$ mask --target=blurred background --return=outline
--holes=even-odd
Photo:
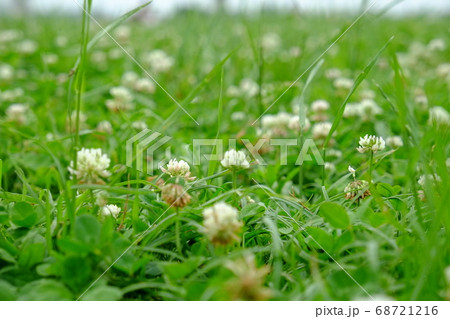
[[[262,7],[281,10],[290,10],[294,8],[301,11],[326,13],[337,11],[356,11],[370,4],[375,0],[276,0],[272,1],[264,0],[154,0],[150,8],[156,15],[167,16],[181,9],[194,8],[200,9],[206,11],[217,10],[217,8],[225,8],[230,11],[247,12],[258,10]],[[390,7],[389,14],[394,15],[427,14],[450,14],[450,0],[377,0],[373,9],[377,11]],[[2,0],[0,3],[0,11],[9,14],[14,14],[28,11],[39,12],[77,13],[80,9],[76,2],[82,4],[83,0]],[[109,15],[115,16],[120,14],[146,2],[146,0],[93,0],[93,13]]]

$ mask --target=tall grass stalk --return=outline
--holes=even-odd
[[[91,6],[92,6],[92,0],[84,0],[83,6],[82,19],[81,39],[80,56],[80,63],[76,71],[75,86],[75,91],[76,95],[75,102],[76,113],[75,124],[75,137],[73,149],[73,157],[74,169],[77,170],[77,152],[79,148],[79,144],[80,136],[79,138],[80,122],[80,115],[82,103],[82,97],[84,85],[86,62],[87,51],[88,45],[89,31]],[[70,118],[70,122],[73,120]]]

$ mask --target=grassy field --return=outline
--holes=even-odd
[[[450,195],[448,172],[450,165],[449,128],[450,47],[448,17],[415,17],[396,19],[369,13],[362,16],[332,16],[266,11],[252,15],[207,14],[185,10],[167,19],[151,23],[135,17],[116,20],[98,18],[98,23],[109,31],[113,40],[86,14],[79,17],[38,16],[16,17],[2,15],[0,22],[0,300],[433,300],[450,300],[450,215],[446,201]],[[127,147],[127,141],[146,129],[169,138],[151,154]],[[217,152],[220,158],[208,160],[205,156]]]

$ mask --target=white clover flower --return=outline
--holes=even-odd
[[[354,178],[355,178],[356,172],[356,171],[353,167],[349,165],[348,168],[348,170],[353,177]]]
[[[139,75],[132,71],[128,71],[123,74],[121,80],[122,85],[129,88],[134,88],[135,84],[139,79]]]
[[[241,91],[240,91],[239,87],[232,85],[227,88],[226,95],[230,97],[237,97],[241,95]]]
[[[175,60],[162,50],[155,50],[149,53],[148,53],[144,59],[145,62],[150,66],[151,70],[152,71],[157,73],[166,72],[172,68],[175,62]]]
[[[133,101],[133,97],[128,89],[124,87],[118,86],[120,87],[115,87],[111,88],[110,93],[113,97],[113,99],[110,99],[106,101],[106,105],[109,110],[114,111],[126,111],[132,109],[134,106],[132,102]]]
[[[119,25],[114,31],[114,35],[119,41],[123,43],[128,41],[130,37],[131,33],[131,29],[129,26],[125,25]]]
[[[259,85],[251,79],[247,78],[245,78],[240,82],[239,89],[241,95],[249,97],[253,97],[257,95],[259,91]]]
[[[65,36],[60,36],[62,35],[55,37],[55,42],[56,46],[60,47],[64,47],[66,46],[68,42],[68,38]]]
[[[446,78],[448,79],[450,76],[450,63],[441,63],[443,64],[439,64],[436,69],[436,73],[439,77]]]
[[[263,49],[267,52],[271,52],[276,50],[281,46],[282,42],[282,41],[279,35],[273,32],[271,32],[264,35],[261,40],[261,45]]]
[[[38,46],[36,42],[32,40],[28,39],[24,39],[26,40],[23,40],[17,44],[16,49],[19,52],[25,54],[31,54],[36,52],[38,48]]]
[[[311,105],[311,110],[315,113],[321,113],[325,112],[329,109],[330,105],[329,104],[326,100],[325,100],[322,99],[314,101]]]
[[[359,144],[360,146],[356,149],[361,153],[365,153],[363,152],[371,151],[375,153],[379,151],[381,151],[385,149],[385,142],[383,138],[381,137],[377,137],[373,135],[369,136],[367,133],[364,137],[360,137]]]
[[[112,60],[117,60],[121,58],[123,54],[122,50],[119,48],[114,48],[108,51],[108,57]]]
[[[121,211],[121,208],[113,204],[110,204],[103,206],[100,211],[102,216],[111,216],[116,219],[119,215]]]
[[[287,129],[291,120],[292,117],[293,116],[285,112],[279,112],[278,114],[272,115],[274,114],[269,114],[265,115],[261,118],[261,122],[262,128],[266,131],[271,134],[278,135],[286,135],[287,133]]]
[[[171,159],[167,165],[167,168],[161,167],[160,166],[161,171],[171,176],[172,177],[182,177],[186,179],[191,180],[195,179],[195,177],[190,177],[191,172],[190,171],[190,167],[188,163],[183,160],[178,161],[177,159]]]
[[[391,136],[386,139],[386,144],[392,148],[396,149],[402,147],[403,145],[403,141],[401,137],[399,136]]]
[[[103,207],[107,205],[108,198],[109,196],[108,192],[101,190],[103,191],[94,191],[96,202],[95,200],[95,204],[99,206],[99,207]]]
[[[113,128],[111,123],[105,119],[97,124],[97,130],[100,132],[111,134],[113,132]]]
[[[444,51],[446,48],[446,44],[444,39],[440,38],[436,38],[436,39],[431,40],[427,46],[429,50],[434,51]]]
[[[361,91],[359,95],[362,100],[367,99],[371,100],[375,99],[376,94],[375,93],[375,92],[369,89],[365,89]]]
[[[354,199],[355,198],[359,200],[371,195],[371,193],[369,189],[369,184],[367,181],[363,180],[354,180],[347,185],[344,190],[345,194],[345,198],[348,200]]]
[[[422,94],[415,96],[414,101],[417,104],[422,107],[424,107],[428,106],[428,100],[426,95]]]
[[[332,125],[332,123],[328,122],[321,122],[313,125],[312,130],[313,139],[325,139],[328,135],[331,129]]]
[[[432,183],[439,182],[437,183],[441,182],[441,177],[436,174],[430,174],[426,175],[421,175],[419,178],[418,183],[421,187],[425,187],[427,181],[431,181]]]
[[[236,111],[238,112],[233,112],[231,115],[231,119],[234,121],[239,121],[246,120],[244,119],[248,116],[247,115],[246,113],[241,111]]]
[[[19,124],[24,124],[26,121],[26,114],[28,110],[28,107],[22,104],[12,104],[7,108],[6,113],[6,117],[7,121],[14,122],[15,122]]]
[[[354,83],[354,82],[352,79],[343,77],[338,77],[333,83],[336,89],[349,90],[351,89]]]
[[[227,284],[228,290],[230,291],[232,300],[263,301],[268,300],[273,294],[272,290],[264,286],[265,279],[271,268],[266,265],[259,268],[258,269],[254,255],[247,253],[244,256],[237,260],[227,260],[224,265],[234,274],[236,278],[229,280]]]
[[[11,80],[14,76],[14,69],[11,65],[7,64],[1,64],[0,67],[0,80]]]
[[[218,202],[214,206],[204,209],[203,214],[204,220],[203,224],[204,228],[204,232],[211,242],[216,245],[225,245],[239,241],[238,233],[240,232],[242,224],[238,219],[238,213],[235,208],[223,202]]]
[[[45,64],[49,65],[53,65],[57,63],[59,60],[59,56],[53,53],[47,53],[42,56],[42,58]]]
[[[106,64],[105,61],[107,60],[107,56],[105,52],[97,50],[98,51],[93,51],[90,57],[91,60],[96,67],[101,69],[105,69]]]
[[[340,69],[334,68],[330,68],[325,71],[325,74],[326,78],[331,79],[333,80],[341,77],[342,75],[342,71]]]
[[[300,56],[302,53],[302,52],[301,48],[294,46],[296,47],[291,47],[289,50],[289,54],[290,56],[295,58]]]
[[[73,161],[71,161],[68,169],[71,175],[76,177],[81,183],[85,183],[89,184],[94,183],[103,183],[101,177],[105,178],[110,176],[111,174],[107,169],[110,164],[110,159],[106,154],[102,154],[102,149],[87,149],[83,148],[77,152],[77,169],[75,170]]]
[[[345,107],[343,115],[344,118],[347,118],[359,116],[361,115],[361,107],[360,103],[348,103]]]
[[[8,90],[1,92],[1,94],[0,96],[2,101],[6,102],[10,102],[15,100],[18,98],[23,96],[24,94],[24,92],[22,88],[15,88],[17,89]]]
[[[156,88],[155,84],[151,79],[147,78],[141,78],[136,81],[134,85],[134,89],[139,92],[150,93],[150,94],[155,92]]]
[[[360,102],[361,113],[360,115],[363,121],[367,122],[373,120],[375,116],[381,114],[382,110],[377,104],[374,100],[369,99],[365,99]]]
[[[324,169],[329,173],[334,173],[336,170],[336,168],[334,164],[330,162],[325,162],[324,165]]]
[[[296,132],[299,132],[301,128],[300,119],[301,118],[297,115],[296,115],[292,117],[291,117],[288,124],[288,127],[292,130]],[[310,122],[306,117],[302,132],[305,132],[309,130],[311,126]]]
[[[13,29],[6,29],[8,30],[4,30],[0,31],[0,43],[4,43],[9,42],[16,40],[17,40],[22,37],[22,31],[17,30]]]
[[[241,150],[237,151],[234,149],[232,149],[225,152],[224,157],[221,162],[222,166],[226,168],[238,169],[241,168],[248,168],[250,165],[246,157],[246,154],[242,151]]]
[[[136,121],[132,123],[132,127],[137,130],[140,131],[141,131],[148,128],[146,123],[143,121]]]
[[[450,125],[450,115],[447,110],[446,110],[441,106],[433,106],[429,111],[429,118],[428,122],[430,125],[433,124],[438,126],[441,125]]]

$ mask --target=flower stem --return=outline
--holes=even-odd
[[[180,209],[176,208],[176,225],[175,223],[176,231],[175,229],[176,235],[176,244],[177,250],[179,254],[182,254],[181,244],[180,235],[180,219],[179,210]]]
[[[232,172],[232,186],[233,190],[236,190],[237,188],[237,174],[236,170],[233,169]]]
[[[371,149],[370,153],[369,166],[369,184],[372,184],[372,177],[373,161],[373,152]]]

